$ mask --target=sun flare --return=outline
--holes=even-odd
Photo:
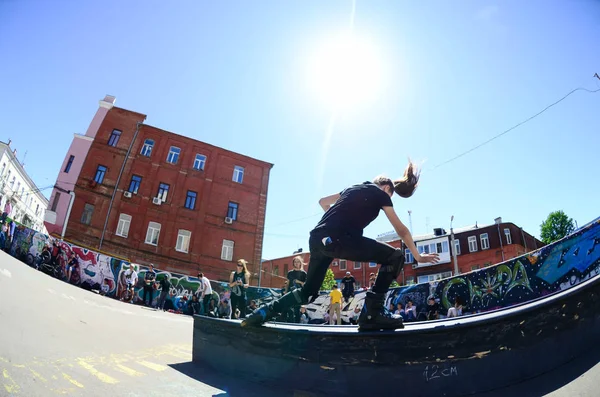
[[[335,111],[352,109],[363,103],[370,101],[376,97],[381,87],[382,63],[376,47],[367,39],[347,32],[321,42],[317,47],[310,62],[308,79],[310,87],[317,99],[325,105]]]

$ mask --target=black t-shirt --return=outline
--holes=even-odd
[[[159,282],[162,291],[167,291],[171,288],[171,284],[167,277],[163,277]]]
[[[293,269],[288,272],[287,277],[289,281],[289,289],[297,288],[302,287],[298,284],[294,283],[294,280],[299,280],[297,281],[305,282],[307,277],[307,273],[303,270],[302,270]]]
[[[343,290],[344,293],[351,293],[354,291],[355,279],[353,276],[349,276],[351,277],[346,277],[342,278]]]
[[[371,182],[364,182],[364,183],[352,186],[344,190],[340,193],[340,197],[335,204],[328,209],[313,231],[321,231],[333,234],[348,234],[356,236],[362,236],[364,228],[377,218],[381,209],[388,206],[393,206],[390,196],[376,185]]]

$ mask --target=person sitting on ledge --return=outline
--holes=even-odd
[[[394,210],[391,198],[394,193],[406,198],[412,196],[418,184],[420,174],[413,163],[409,162],[401,179],[395,181],[383,176],[376,177],[372,182],[366,182],[348,187],[340,193],[321,199],[320,204],[326,212],[315,228],[311,231],[309,240],[310,258],[306,282],[302,288],[294,290],[256,310],[242,322],[241,326],[257,326],[272,319],[289,308],[311,302],[317,298],[327,270],[334,258],[344,259],[359,262],[373,262],[381,265],[374,285],[371,291],[367,292],[361,314],[358,320],[359,330],[394,329],[403,328],[402,317],[391,314],[385,306],[385,298],[391,284],[399,275],[404,263],[404,252],[389,245],[363,236],[363,231],[379,214],[383,210],[394,229],[413,255],[417,263],[437,263],[439,259],[438,254],[420,254],[407,227],[401,222]]]

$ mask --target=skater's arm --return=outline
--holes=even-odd
[[[320,206],[322,207],[324,211],[327,211],[331,205],[335,204],[335,202],[339,199],[340,195],[339,193],[337,194],[331,195],[320,199],[319,202]]]
[[[421,262],[437,263],[439,259],[438,254],[430,254],[420,255],[411,235],[409,230],[401,221],[398,217],[393,208],[394,207],[383,207],[383,209],[394,229],[398,235],[406,245],[411,252],[416,262]]]

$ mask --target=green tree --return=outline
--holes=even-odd
[[[391,282],[390,288],[400,287],[398,286],[400,286],[396,280],[395,280]]]
[[[556,211],[549,214],[546,220],[540,225],[541,229],[541,239],[545,244],[549,244],[562,238],[573,232],[575,230],[573,219],[568,217],[562,210]]]
[[[331,290],[336,283],[336,282],[333,271],[331,269],[327,269],[326,273],[325,278],[321,287],[321,290],[325,290],[326,291]]]

